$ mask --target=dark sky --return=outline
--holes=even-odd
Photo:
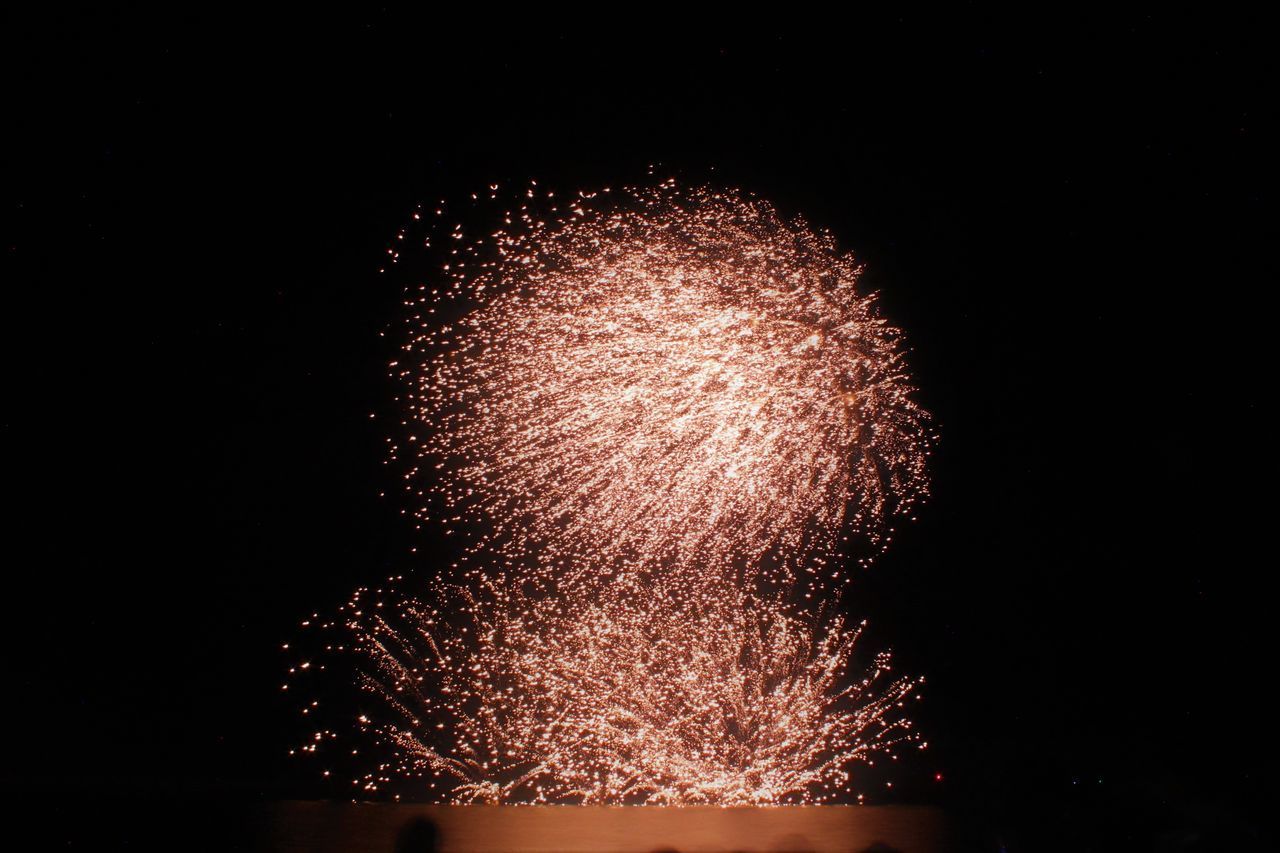
[[[314,795],[314,785],[280,759],[297,730],[277,696],[283,643],[306,614],[338,604],[354,586],[431,561],[437,542],[414,537],[391,499],[383,452],[389,346],[377,333],[397,316],[398,287],[376,274],[384,247],[416,203],[530,179],[574,189],[662,172],[751,189],[831,230],[865,260],[887,315],[907,332],[924,403],[936,413],[942,436],[931,504],[851,591],[849,606],[929,684],[922,720],[935,750],[903,774],[904,800],[942,803],[972,822],[974,837],[1033,839],[1062,825],[1115,828],[1127,838],[1256,838],[1263,804],[1274,801],[1268,688],[1269,462],[1261,366],[1274,334],[1261,298],[1275,280],[1272,183],[1275,60],[1259,20],[1128,16],[1008,19],[990,14],[764,21],[725,28],[660,18],[589,23],[409,18],[362,12],[321,18],[13,17],[4,28],[4,465],[6,486],[5,755],[0,778],[10,793],[103,791],[250,798]]]

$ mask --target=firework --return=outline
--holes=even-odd
[[[849,629],[839,617],[827,620],[795,615],[754,596],[734,594],[690,606],[659,589],[623,584],[602,594],[600,605],[555,598],[536,601],[488,585],[478,591],[453,588],[448,609],[468,614],[462,627],[444,618],[440,607],[401,597],[389,610],[383,593],[357,595],[339,622],[339,646],[354,653],[362,686],[373,702],[361,716],[366,773],[352,781],[366,795],[416,779],[451,801],[691,804],[819,802],[851,792],[850,765],[920,743],[904,710],[919,681],[891,676],[889,655],[876,655],[865,675],[849,678],[859,627]],[[328,732],[303,748],[314,751]]]
[[[927,415],[914,401],[898,331],[877,315],[873,298],[858,287],[861,268],[828,234],[780,217],[768,203],[730,192],[678,189],[670,182],[651,189],[578,196],[564,202],[534,197],[501,215],[501,227],[474,238],[459,226],[450,233],[443,268],[409,300],[410,339],[394,370],[409,383],[410,439],[393,451],[412,460],[404,482],[418,515],[439,517],[449,526],[479,520],[486,534],[476,547],[514,567],[564,578],[572,566],[605,573],[624,565],[677,573],[696,570],[717,578],[775,563],[785,579],[798,570],[821,574],[843,533],[855,532],[877,547],[886,543],[892,518],[907,515],[926,492]]]
[[[290,676],[307,679],[342,657],[354,664],[363,699],[349,761],[356,790],[366,797],[418,778],[431,798],[454,801],[691,804],[822,802],[852,794],[851,766],[920,742],[904,709],[920,681],[891,675],[889,654],[877,654],[860,676],[853,672],[860,629],[838,615],[839,584],[822,596],[818,586],[840,579],[839,540],[856,533],[875,550],[889,542],[893,522],[927,495],[928,414],[915,403],[900,338],[859,285],[861,267],[830,236],[740,193],[679,189],[669,181],[654,188],[556,198],[531,187],[520,204],[501,209],[495,188],[473,211],[480,226],[401,232],[392,260],[417,239],[440,262],[406,299],[410,336],[393,368],[407,389],[406,434],[392,445],[392,457],[409,461],[403,474],[411,512],[467,534],[459,563],[423,596],[364,589],[324,628],[323,664],[301,659]],[[317,728],[299,752],[336,756],[347,748],[313,700],[301,708]]]

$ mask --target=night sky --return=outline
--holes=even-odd
[[[1275,59],[1260,21],[1129,15],[1088,18],[929,17],[736,21],[724,27],[650,15],[640,20],[504,21],[496,10],[475,20],[362,12],[318,18],[11,17],[3,28],[4,478],[6,484],[3,787],[8,799],[72,800],[84,794],[242,802],[327,795],[284,755],[301,730],[278,690],[297,621],[342,602],[354,587],[443,559],[443,543],[411,531],[383,460],[395,388],[386,375],[400,286],[378,272],[385,247],[416,204],[529,180],[573,190],[657,175],[745,188],[830,229],[863,260],[886,315],[906,332],[921,398],[940,426],[932,500],[847,594],[849,612],[871,620],[870,641],[929,679],[920,720],[932,749],[899,770],[900,792],[883,800],[943,805],[978,849],[1114,846],[1261,845],[1275,791],[1270,690],[1271,452],[1261,410],[1273,384],[1258,377],[1275,335],[1261,301],[1276,279],[1273,184]]]

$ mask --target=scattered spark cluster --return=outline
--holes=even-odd
[[[882,753],[894,759],[902,746],[923,746],[905,709],[920,681],[891,675],[889,654],[879,654],[861,677],[848,677],[861,626],[850,629],[839,616],[821,622],[748,594],[730,592],[718,600],[683,601],[652,585],[622,584],[591,604],[556,597],[536,601],[496,588],[436,590],[468,618],[463,626],[451,622],[443,609],[402,597],[389,609],[359,594],[333,626],[337,645],[356,656],[362,685],[374,706],[359,721],[378,746],[378,760],[353,782],[366,796],[403,779],[424,779],[445,787],[453,801],[672,804],[762,804],[823,801],[851,793],[850,764]]]
[[[350,775],[356,796],[376,796],[415,779],[415,794],[448,801],[688,804],[757,804],[843,800],[853,794],[852,764],[922,744],[905,709],[921,680],[893,676],[887,652],[856,668],[854,647],[862,631],[839,616],[843,541],[854,535],[874,553],[927,494],[926,462],[933,441],[927,413],[915,402],[900,337],[859,286],[861,268],[830,236],[741,193],[679,188],[669,181],[648,188],[578,194],[563,200],[532,185],[515,204],[473,196],[473,225],[423,223],[399,233],[392,262],[414,243],[438,261],[407,293],[408,339],[392,368],[405,390],[404,436],[390,441],[409,500],[405,512],[463,534],[458,564],[419,589],[360,590],[335,618],[307,620],[321,644],[298,659],[285,686],[294,696],[329,671],[353,672],[361,689],[351,742],[315,699],[301,707],[314,728],[298,752],[325,756],[326,772]]]
[[[478,518],[491,534],[482,546],[520,568],[562,575],[571,567],[648,566],[674,574],[692,568],[719,576],[730,563],[750,571],[775,561],[818,574],[843,531],[883,546],[892,517],[908,514],[927,491],[928,416],[914,401],[898,331],[877,315],[873,298],[858,288],[861,266],[828,235],[782,217],[766,202],[732,193],[680,189],[666,182],[655,188],[579,197],[541,209],[533,198],[501,214],[503,227],[472,240],[457,228],[439,280],[419,288],[410,301],[410,339],[394,369],[409,385],[413,458],[404,484],[419,515],[455,523]],[[462,300],[469,309],[444,323]]]

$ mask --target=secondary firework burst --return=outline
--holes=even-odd
[[[600,591],[601,605],[555,598],[535,601],[491,584],[476,590],[439,587],[433,605],[380,590],[358,594],[327,632],[328,644],[352,654],[367,701],[359,719],[360,738],[329,744],[334,733],[323,729],[302,750],[338,753],[359,742],[364,773],[351,781],[363,795],[404,788],[415,779],[423,791],[451,801],[688,804],[753,804],[851,799],[853,764],[922,745],[905,711],[920,682],[891,675],[889,655],[877,654],[861,677],[849,673],[861,628],[793,613],[749,594],[730,594],[690,606],[681,595],[623,584]],[[465,623],[450,622],[447,612],[465,613]],[[310,669],[295,668],[297,678],[311,677]]]
[[[915,402],[899,332],[878,315],[873,297],[858,286],[862,267],[826,233],[781,216],[765,201],[734,192],[679,188],[671,181],[654,187],[556,198],[531,187],[520,204],[503,207],[494,192],[487,201],[494,223],[477,212],[478,234],[461,225],[426,241],[444,260],[408,299],[410,339],[393,369],[408,384],[409,436],[392,453],[410,460],[404,483],[417,513],[455,527],[475,521],[486,533],[475,549],[506,559],[506,568],[564,579],[575,565],[606,574],[623,565],[670,573],[751,574],[764,565],[781,580],[825,578],[842,534],[857,535],[874,552],[889,540],[893,519],[908,516],[927,490],[926,462],[931,444],[927,413]]]

